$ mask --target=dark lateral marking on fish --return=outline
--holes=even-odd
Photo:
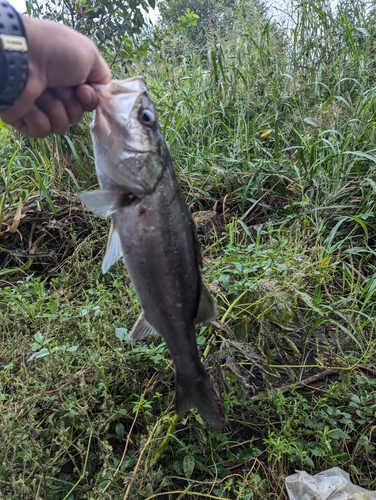
[[[111,92],[112,95],[116,95],[130,93],[136,93],[136,91],[134,90],[127,91],[127,90],[123,88],[118,88],[120,89],[115,89],[111,91]]]

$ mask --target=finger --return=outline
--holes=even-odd
[[[36,105],[45,113],[49,120],[51,125],[51,132],[56,134],[61,135],[65,134],[68,130],[70,126],[70,121],[65,107],[62,101],[57,97],[55,95],[52,90],[46,89],[42,94],[36,101]]]
[[[19,120],[23,121],[23,118],[28,111],[31,110],[36,98],[42,94],[43,90],[43,84],[38,81],[31,75],[22,94],[17,98],[12,107],[6,110],[1,112],[1,119],[7,123],[15,122]],[[30,72],[32,73],[32,68],[30,68]]]
[[[96,91],[89,85],[84,84],[77,87],[76,92],[76,97],[80,103],[84,111],[93,111],[97,107],[98,103],[98,96]]]
[[[75,89],[71,87],[58,87],[53,90],[54,95],[61,101],[64,107],[69,120],[70,124],[76,124],[82,119],[84,112],[83,106],[81,105],[80,101],[76,98]]]
[[[23,134],[30,137],[41,138],[46,137],[51,131],[51,125],[49,120],[46,114],[34,104],[29,109],[22,117],[14,121],[11,121],[4,119],[4,121]]]

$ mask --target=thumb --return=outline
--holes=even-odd
[[[75,94],[77,99],[80,103],[84,111],[93,111],[98,105],[98,97],[96,92],[90,85],[86,84],[82,84],[77,87]]]
[[[96,52],[95,53],[95,60],[92,66],[89,74],[86,80],[87,82],[92,83],[105,84],[110,83],[111,79],[111,72],[105,61],[99,53],[95,47]]]

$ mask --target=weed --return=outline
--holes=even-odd
[[[87,122],[74,127],[67,136],[37,141],[22,139],[3,124],[0,128],[1,161],[0,166],[0,315],[0,440],[0,493],[6,498],[90,499],[171,498],[285,498],[282,479],[297,468],[315,472],[337,465],[349,471],[356,483],[375,490],[375,289],[375,169],[374,12],[364,0],[342,1],[330,12],[322,2],[292,1],[291,22],[281,31],[250,2],[239,2],[231,26],[213,46],[214,32],[207,33],[208,58],[184,36],[157,28],[150,53],[146,54],[147,34],[140,44],[141,63],[126,46],[127,64],[132,74],[141,73],[146,77],[181,184],[195,220],[205,259],[204,277],[218,303],[219,321],[197,328],[199,351],[222,397],[227,423],[222,433],[207,428],[194,410],[178,420],[173,411],[173,366],[164,342],[156,336],[140,343],[129,341],[129,334],[140,307],[123,265],[118,263],[103,277],[100,271],[109,224],[87,215],[75,193],[96,184]],[[189,35],[195,16],[191,13],[181,26]],[[120,52],[108,45],[105,57],[118,57]],[[123,76],[123,66],[113,66],[114,75]]]

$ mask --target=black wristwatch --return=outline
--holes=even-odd
[[[26,33],[20,16],[17,12],[9,3],[4,0],[0,0],[0,112],[10,108],[23,91],[26,85],[28,77],[28,62],[27,53],[28,49],[27,42]]]

